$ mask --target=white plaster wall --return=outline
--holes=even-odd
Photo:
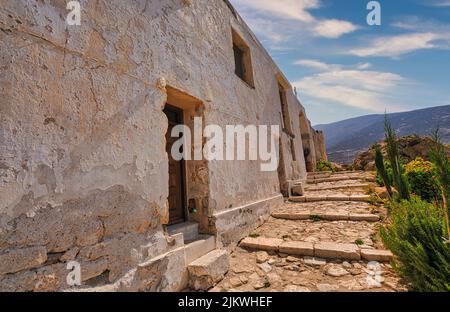
[[[181,0],[103,0],[95,1],[81,0],[82,26],[66,26],[66,0],[0,0],[0,226],[0,249],[5,252],[29,246],[43,245],[49,254],[70,252],[76,247],[82,251],[112,241],[100,255],[108,261],[104,268],[110,271],[109,280],[113,281],[152,254],[158,244],[162,253],[167,248],[160,224],[167,223],[168,169],[164,138],[168,122],[162,111],[166,101],[165,90],[157,87],[158,80],[163,76],[169,85],[200,99],[205,107],[205,122],[223,126],[230,124],[279,124],[280,107],[278,94],[277,67],[241,21],[237,20],[222,0],[194,0],[191,7]],[[216,213],[276,196],[280,192],[277,172],[261,172],[259,162],[209,162],[210,200],[209,213]],[[232,25],[244,37],[252,52],[255,88],[250,88],[235,75],[231,33]],[[304,178],[305,174],[300,132],[297,133],[296,146],[298,159],[297,170],[287,171],[291,178]],[[288,99],[295,132],[298,128],[298,113],[302,106],[290,93]],[[48,289],[63,287],[58,284],[45,284]],[[30,288],[37,286],[36,279],[31,279]],[[285,164],[291,168],[291,161],[288,155]],[[86,225],[81,230],[76,224]]]

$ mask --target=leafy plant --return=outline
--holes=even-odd
[[[383,200],[376,194],[371,194],[367,202],[373,206],[379,206],[383,204]]]
[[[378,174],[382,178],[384,186],[385,186],[389,195],[390,200],[391,199],[393,198],[393,194],[392,190],[387,171],[385,165],[381,149],[379,145],[378,144],[375,148],[375,162]]]
[[[337,171],[337,167],[330,162],[329,161],[321,160],[323,161],[319,161],[316,166],[316,170],[319,172],[324,172],[328,171],[335,172]]]
[[[393,174],[392,167],[389,160],[385,159],[387,160],[384,160],[384,164],[388,179],[389,183],[391,186],[392,189],[393,183]],[[377,170],[377,174],[376,181],[379,186],[385,186],[384,182]]]
[[[401,277],[402,277],[409,283],[414,291],[450,291],[450,246],[444,242],[442,238],[447,235],[447,227],[444,216],[445,212],[443,208],[439,206],[422,200],[418,196],[414,196],[408,201],[404,200],[398,203],[392,203],[392,213],[391,211],[392,222],[389,226],[381,229],[381,236],[386,246],[395,254],[394,267]]]
[[[437,171],[435,166],[431,162],[423,160],[422,158],[418,157],[413,161],[407,164],[405,168],[405,172],[412,192],[420,197],[425,200],[430,202],[439,200],[441,196],[441,191],[439,187],[437,181]]]
[[[364,241],[360,239],[357,239],[355,242],[355,244],[360,246],[363,245],[364,245]]]
[[[377,234],[374,233],[370,235],[370,238],[373,243],[376,243],[378,240]]]
[[[386,115],[385,118],[385,127],[387,147],[387,151],[388,157],[392,167],[394,185],[399,193],[399,198],[407,200],[410,198],[410,195],[406,178],[403,173],[403,169],[400,158],[399,147],[396,134],[391,124]]]

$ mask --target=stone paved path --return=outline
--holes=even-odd
[[[384,207],[362,201],[328,200],[336,196],[367,195],[370,189],[373,175],[366,173],[352,173],[326,174],[317,173],[309,175],[304,198],[315,198],[311,201],[301,202],[288,201],[270,217],[268,221],[243,240],[231,255],[231,267],[225,278],[211,291],[247,291],[325,292],[332,291],[405,291],[406,289],[394,272],[389,262],[392,256],[384,247],[378,235],[378,227],[384,220],[386,213]]]

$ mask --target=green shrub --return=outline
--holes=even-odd
[[[441,196],[441,192],[438,186],[437,181],[437,175],[436,168],[431,162],[423,160],[423,159],[419,157],[413,161],[407,164],[405,168],[405,172],[410,186],[411,191],[415,194],[419,196],[423,199],[430,202],[439,200]]]
[[[385,244],[395,255],[394,267],[400,276],[410,283],[412,290],[417,291],[450,291],[450,246],[443,241],[447,234],[444,209],[440,206],[434,205],[420,199],[419,197],[414,196],[408,201],[402,201],[399,203],[391,203],[392,207],[391,212],[392,221],[391,225],[381,229],[381,236]]]
[[[450,201],[450,160],[447,155],[445,147],[442,143],[439,129],[437,129],[433,136],[433,142],[430,154],[430,157],[436,168],[437,176],[438,187],[440,188],[442,195],[442,204],[444,208],[448,235],[447,236],[447,243],[450,244],[450,217],[449,219],[450,211],[449,203]]]
[[[399,198],[406,200],[410,199],[410,194],[406,176],[404,174],[404,170],[401,159],[400,155],[399,144],[396,134],[386,114],[385,119],[385,132],[387,147],[387,155],[392,167],[393,183],[397,190]]]
[[[387,175],[389,183],[392,187],[393,184],[393,172],[392,167],[389,161],[390,160],[385,160],[384,163],[385,168]],[[378,169],[377,172],[376,183],[380,186],[385,186],[383,179],[379,173],[378,174]]]
[[[380,177],[383,183],[383,184],[386,188],[389,195],[389,198],[393,199],[393,192],[391,187],[392,183],[389,179],[388,170],[387,172],[381,149],[379,145],[378,144],[375,148],[375,162],[377,170],[377,177]]]
[[[331,162],[325,161],[319,161],[316,166],[316,170],[319,172],[329,171],[336,172],[337,170],[336,166],[334,166]]]
[[[350,165],[347,165],[345,169],[348,171],[355,171],[355,168],[353,164],[348,164]]]

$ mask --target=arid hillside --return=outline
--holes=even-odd
[[[404,162],[409,162],[419,157],[420,157],[426,160],[429,160],[430,147],[433,143],[430,137],[421,137],[412,135],[414,136],[407,136],[399,139],[399,143],[401,156]],[[375,170],[375,145],[366,151],[358,154],[353,164],[356,170]],[[383,142],[379,143],[382,148],[383,153],[386,154],[386,144],[383,140]],[[447,153],[450,158],[450,148],[447,148]]]

